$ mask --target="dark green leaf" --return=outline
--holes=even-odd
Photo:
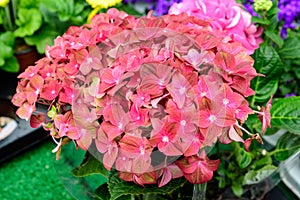
[[[267,16],[269,17],[275,15],[280,11],[277,6],[275,6],[273,5],[271,9],[267,12]]]
[[[234,151],[236,159],[236,160],[238,164],[241,169],[245,168],[250,165],[252,160],[251,153],[245,151],[244,148],[241,148],[238,143],[237,145],[236,143]]]
[[[281,136],[277,142],[275,152],[278,152],[274,154],[276,160],[281,161],[285,160],[296,152],[300,150],[300,135],[298,135],[287,132]]]
[[[246,185],[254,184],[258,183],[272,174],[278,168],[275,166],[271,165],[267,165],[262,168],[258,170],[252,170],[247,172],[244,178],[243,184]]]
[[[21,8],[18,12],[18,17],[16,21],[16,24],[19,26],[17,30],[14,31],[15,36],[20,37],[29,36],[31,35],[41,27],[42,23],[42,16],[39,10],[34,8],[28,9]]]
[[[94,174],[100,174],[105,177],[107,176],[107,171],[102,162],[101,162],[93,156],[88,152],[87,152],[83,161],[80,166],[79,166],[72,170],[72,174],[76,177],[82,177]]]
[[[186,182],[187,181],[183,178],[174,179],[164,186],[159,188],[156,184],[154,185],[147,185],[144,187],[142,187],[132,182],[127,182],[123,180],[121,180],[118,176],[118,172],[114,171],[109,172],[108,182],[108,186],[111,196],[111,200],[115,200],[124,195],[129,195],[134,194],[132,195],[148,194],[152,195],[159,194],[168,194],[183,186]]]
[[[11,57],[5,60],[5,65],[0,68],[3,70],[9,72],[15,73],[19,71],[19,64],[16,58],[15,57]]]
[[[271,125],[276,127],[280,127],[289,131],[293,133],[300,134],[300,97],[288,97],[290,98],[285,98],[281,99],[275,103],[273,105],[271,111]]]
[[[95,199],[102,200],[109,200],[110,198],[110,194],[109,192],[107,183],[106,183],[102,185],[97,188],[95,192]]]
[[[242,185],[234,182],[233,183],[231,187],[231,188],[233,192],[237,197],[241,197],[243,193],[243,190]]]
[[[274,48],[266,44],[262,44],[259,49],[257,49],[253,55],[255,62],[254,66],[258,73],[263,74],[266,76],[264,77],[258,76],[251,81],[251,87],[256,93],[254,96],[250,97],[250,105],[253,106],[255,105],[255,102],[266,102],[270,97],[273,93],[274,95],[277,90],[278,86],[278,82],[281,74],[282,68],[282,64],[280,59],[277,53]]]
[[[281,58],[282,57],[284,59],[293,59],[300,58],[300,39],[296,37],[290,37],[286,39],[282,48],[278,52]]]
[[[265,30],[264,33],[267,37],[271,40],[280,48],[282,48],[283,44],[284,44],[284,40],[278,35],[273,32],[274,31]]]
[[[294,70],[295,74],[298,79],[300,79],[300,67],[298,66],[296,66]]]
[[[271,31],[275,31],[276,28],[278,24],[278,17],[279,16],[275,15],[270,18],[269,19],[269,23],[267,29],[267,30]]]

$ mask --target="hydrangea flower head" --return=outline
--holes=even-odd
[[[210,147],[219,140],[225,144],[233,141],[244,142],[241,125],[252,112],[245,97],[255,94],[250,87],[250,81],[258,75],[253,67],[253,59],[247,54],[247,50],[239,43],[229,42],[222,33],[213,31],[209,21],[202,20],[184,13],[177,15],[166,15],[161,17],[147,16],[136,18],[116,9],[111,9],[106,13],[95,15],[90,24],[79,27],[70,27],[66,33],[55,40],[54,46],[47,48],[46,56],[23,72],[12,102],[18,107],[17,114],[24,119],[30,119],[34,126],[42,125],[51,135],[58,145],[55,152],[61,148],[62,138],[67,138],[84,150],[88,150],[98,158],[101,154],[102,161],[107,170],[116,169],[121,179],[141,185],[157,183],[160,188],[171,180],[183,176],[189,181],[196,184],[207,182],[212,178],[213,172],[218,168],[219,160],[211,160],[206,156],[205,147]],[[264,128],[270,125],[269,105],[263,112]],[[47,116],[41,114],[36,108],[40,103],[48,107]],[[246,143],[248,148],[254,136],[249,133],[251,137]]]

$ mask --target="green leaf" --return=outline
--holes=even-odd
[[[300,135],[298,135],[287,132],[281,136],[277,142],[274,156],[276,160],[281,161],[282,161],[288,158],[296,152],[300,150]]]
[[[270,165],[272,164],[272,160],[271,156],[268,156],[268,155],[254,162],[253,163],[254,170],[256,170],[260,168],[261,168],[266,165]]]
[[[144,187],[142,187],[132,182],[127,182],[123,180],[121,180],[118,176],[118,172],[114,171],[109,172],[108,182],[108,186],[111,196],[110,200],[115,200],[125,195],[134,195],[147,194],[151,195],[158,194],[168,194],[183,186],[186,182],[187,181],[183,178],[174,179],[171,181],[166,185],[162,187],[159,187],[155,184],[151,185],[147,185]]]
[[[99,200],[109,200],[110,198],[110,194],[109,192],[107,183],[106,183],[102,185],[97,188],[95,192],[95,198]]]
[[[0,34],[0,42],[1,42],[6,45],[9,46],[13,47],[15,44],[15,37],[13,33],[14,32],[6,31],[8,32],[4,32],[3,34]]]
[[[278,52],[281,58],[282,57],[284,59],[293,59],[300,58],[300,39],[296,37],[290,37],[286,39],[282,48]]]
[[[61,21],[65,21],[69,20],[72,15],[73,15],[74,9],[74,0],[67,0],[69,1],[61,0],[50,1],[48,0],[41,0],[41,6],[48,9],[51,12],[57,14],[57,15]]]
[[[270,23],[269,20],[266,20],[259,17],[252,16],[252,21],[253,23],[257,23],[263,25],[268,25]]]
[[[300,97],[299,96],[295,97],[283,98],[274,103],[271,110],[271,125],[273,126],[282,128],[296,134],[300,134]]]
[[[275,15],[270,18],[269,19],[269,23],[267,29],[267,30],[271,31],[275,31],[276,28],[278,24],[278,17],[279,16]]]
[[[250,165],[252,160],[251,153],[245,151],[243,147],[242,149],[239,145],[240,144],[235,144],[235,148],[234,151],[236,159],[236,161],[241,169],[243,169],[249,166]]]
[[[231,188],[233,192],[237,197],[241,197],[243,193],[243,190],[242,185],[234,182],[233,183],[231,187]]]
[[[87,152],[83,161],[80,166],[79,166],[72,170],[72,174],[76,177],[82,177],[94,174],[100,174],[105,177],[107,177],[107,171],[102,162],[101,162],[93,156],[88,152]]]
[[[6,61],[6,59],[9,59],[7,58],[13,57],[13,51],[12,47],[5,45],[4,43],[0,42],[0,47],[1,45],[0,52],[0,66],[1,66],[5,65]]]
[[[21,8],[26,8],[28,9],[33,8],[37,8],[38,10],[40,1],[38,0],[20,0],[18,7]]]
[[[33,33],[39,29],[41,27],[42,23],[42,16],[39,10],[34,8],[29,9],[21,8],[20,8],[18,12],[18,17],[16,21],[16,24],[19,26],[18,29],[16,29],[14,33],[16,37],[23,37],[33,35]]]
[[[267,37],[271,40],[280,48],[282,48],[283,44],[284,44],[284,40],[278,35],[273,32],[274,31],[265,30],[264,33]]]
[[[35,46],[40,54],[41,54],[45,53],[46,47],[47,45],[52,46],[54,42],[53,43],[54,39],[60,34],[54,29],[49,27],[51,27],[51,26],[46,24],[45,26],[41,26],[43,27],[38,31],[36,32],[34,36],[27,37],[26,36],[25,41],[28,45]]]
[[[5,65],[0,68],[3,70],[9,72],[15,73],[19,71],[19,64],[16,58],[15,57],[11,57],[5,60]]]
[[[278,168],[275,166],[271,165],[267,165],[262,168],[258,170],[254,170],[248,171],[244,177],[244,179],[243,184],[246,185],[254,184],[258,183],[272,174]]]
[[[264,43],[264,44],[261,45],[259,49],[257,49],[253,55],[253,57],[255,61],[254,66],[258,73],[266,75],[264,76],[266,77],[259,76],[255,78],[251,81],[251,87],[256,93],[254,96],[250,97],[250,106],[254,106],[256,101],[262,103],[267,101],[273,93],[274,95],[277,90],[278,86],[278,82],[281,74],[282,68],[282,64],[280,59],[277,53],[274,48]]]

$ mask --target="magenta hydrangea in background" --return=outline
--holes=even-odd
[[[263,41],[260,36],[263,31],[261,27],[257,28],[251,21],[252,17],[249,13],[241,8],[241,5],[237,4],[234,0],[226,0],[222,1],[214,0],[185,0],[181,3],[177,3],[172,6],[169,11],[170,14],[177,14],[185,12],[189,15],[195,16],[201,19],[210,20],[210,24],[212,28],[216,31],[220,31],[224,33],[229,36],[230,40],[240,42],[247,49],[249,54],[253,54],[254,50],[258,48],[260,43]]]

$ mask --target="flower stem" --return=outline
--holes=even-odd
[[[206,198],[206,193],[207,183],[202,183],[204,184],[194,184],[193,195],[192,200],[205,200]]]

